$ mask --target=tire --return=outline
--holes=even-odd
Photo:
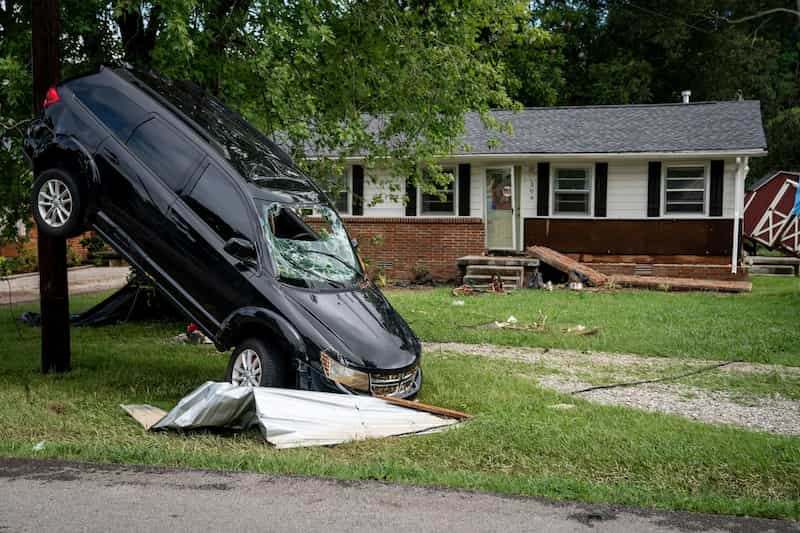
[[[249,338],[237,345],[231,355],[226,374],[226,381],[239,385],[250,386],[275,387],[286,387],[288,383],[288,376],[287,367],[285,363],[274,350],[270,349],[263,340],[256,338]]]
[[[39,232],[49,237],[64,238],[74,237],[82,233],[83,196],[77,181],[70,173],[58,168],[51,168],[40,173],[34,183],[31,194],[31,204],[34,218],[37,224]]]

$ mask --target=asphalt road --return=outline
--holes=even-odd
[[[690,531],[800,531],[799,523],[696,514],[643,511],[619,507],[555,502],[533,498],[511,497],[467,491],[433,489],[366,481],[339,481],[297,477],[144,467],[10,459],[0,458],[0,532],[47,531],[136,531],[226,531],[335,532],[502,531],[544,531],[548,532],[591,531],[635,532]]]

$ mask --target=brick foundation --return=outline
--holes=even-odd
[[[390,280],[414,280],[414,265],[422,265],[430,272],[433,279],[439,281],[455,280],[460,275],[455,259],[468,255],[481,255],[484,250],[485,236],[483,219],[475,217],[401,217],[396,218],[345,216],[344,221],[350,236],[358,240],[361,257],[369,262],[370,270],[381,268]]]

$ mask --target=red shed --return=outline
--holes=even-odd
[[[798,172],[779,171],[773,174],[769,174],[757,182],[745,196],[744,227],[744,234],[752,240],[772,248],[781,248],[796,254],[800,254],[800,224],[797,217],[790,214],[794,206],[800,176]]]

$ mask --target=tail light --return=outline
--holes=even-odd
[[[47,92],[43,103],[43,107],[46,108],[53,104],[54,104],[60,100],[60,97],[55,87],[50,87]]]

